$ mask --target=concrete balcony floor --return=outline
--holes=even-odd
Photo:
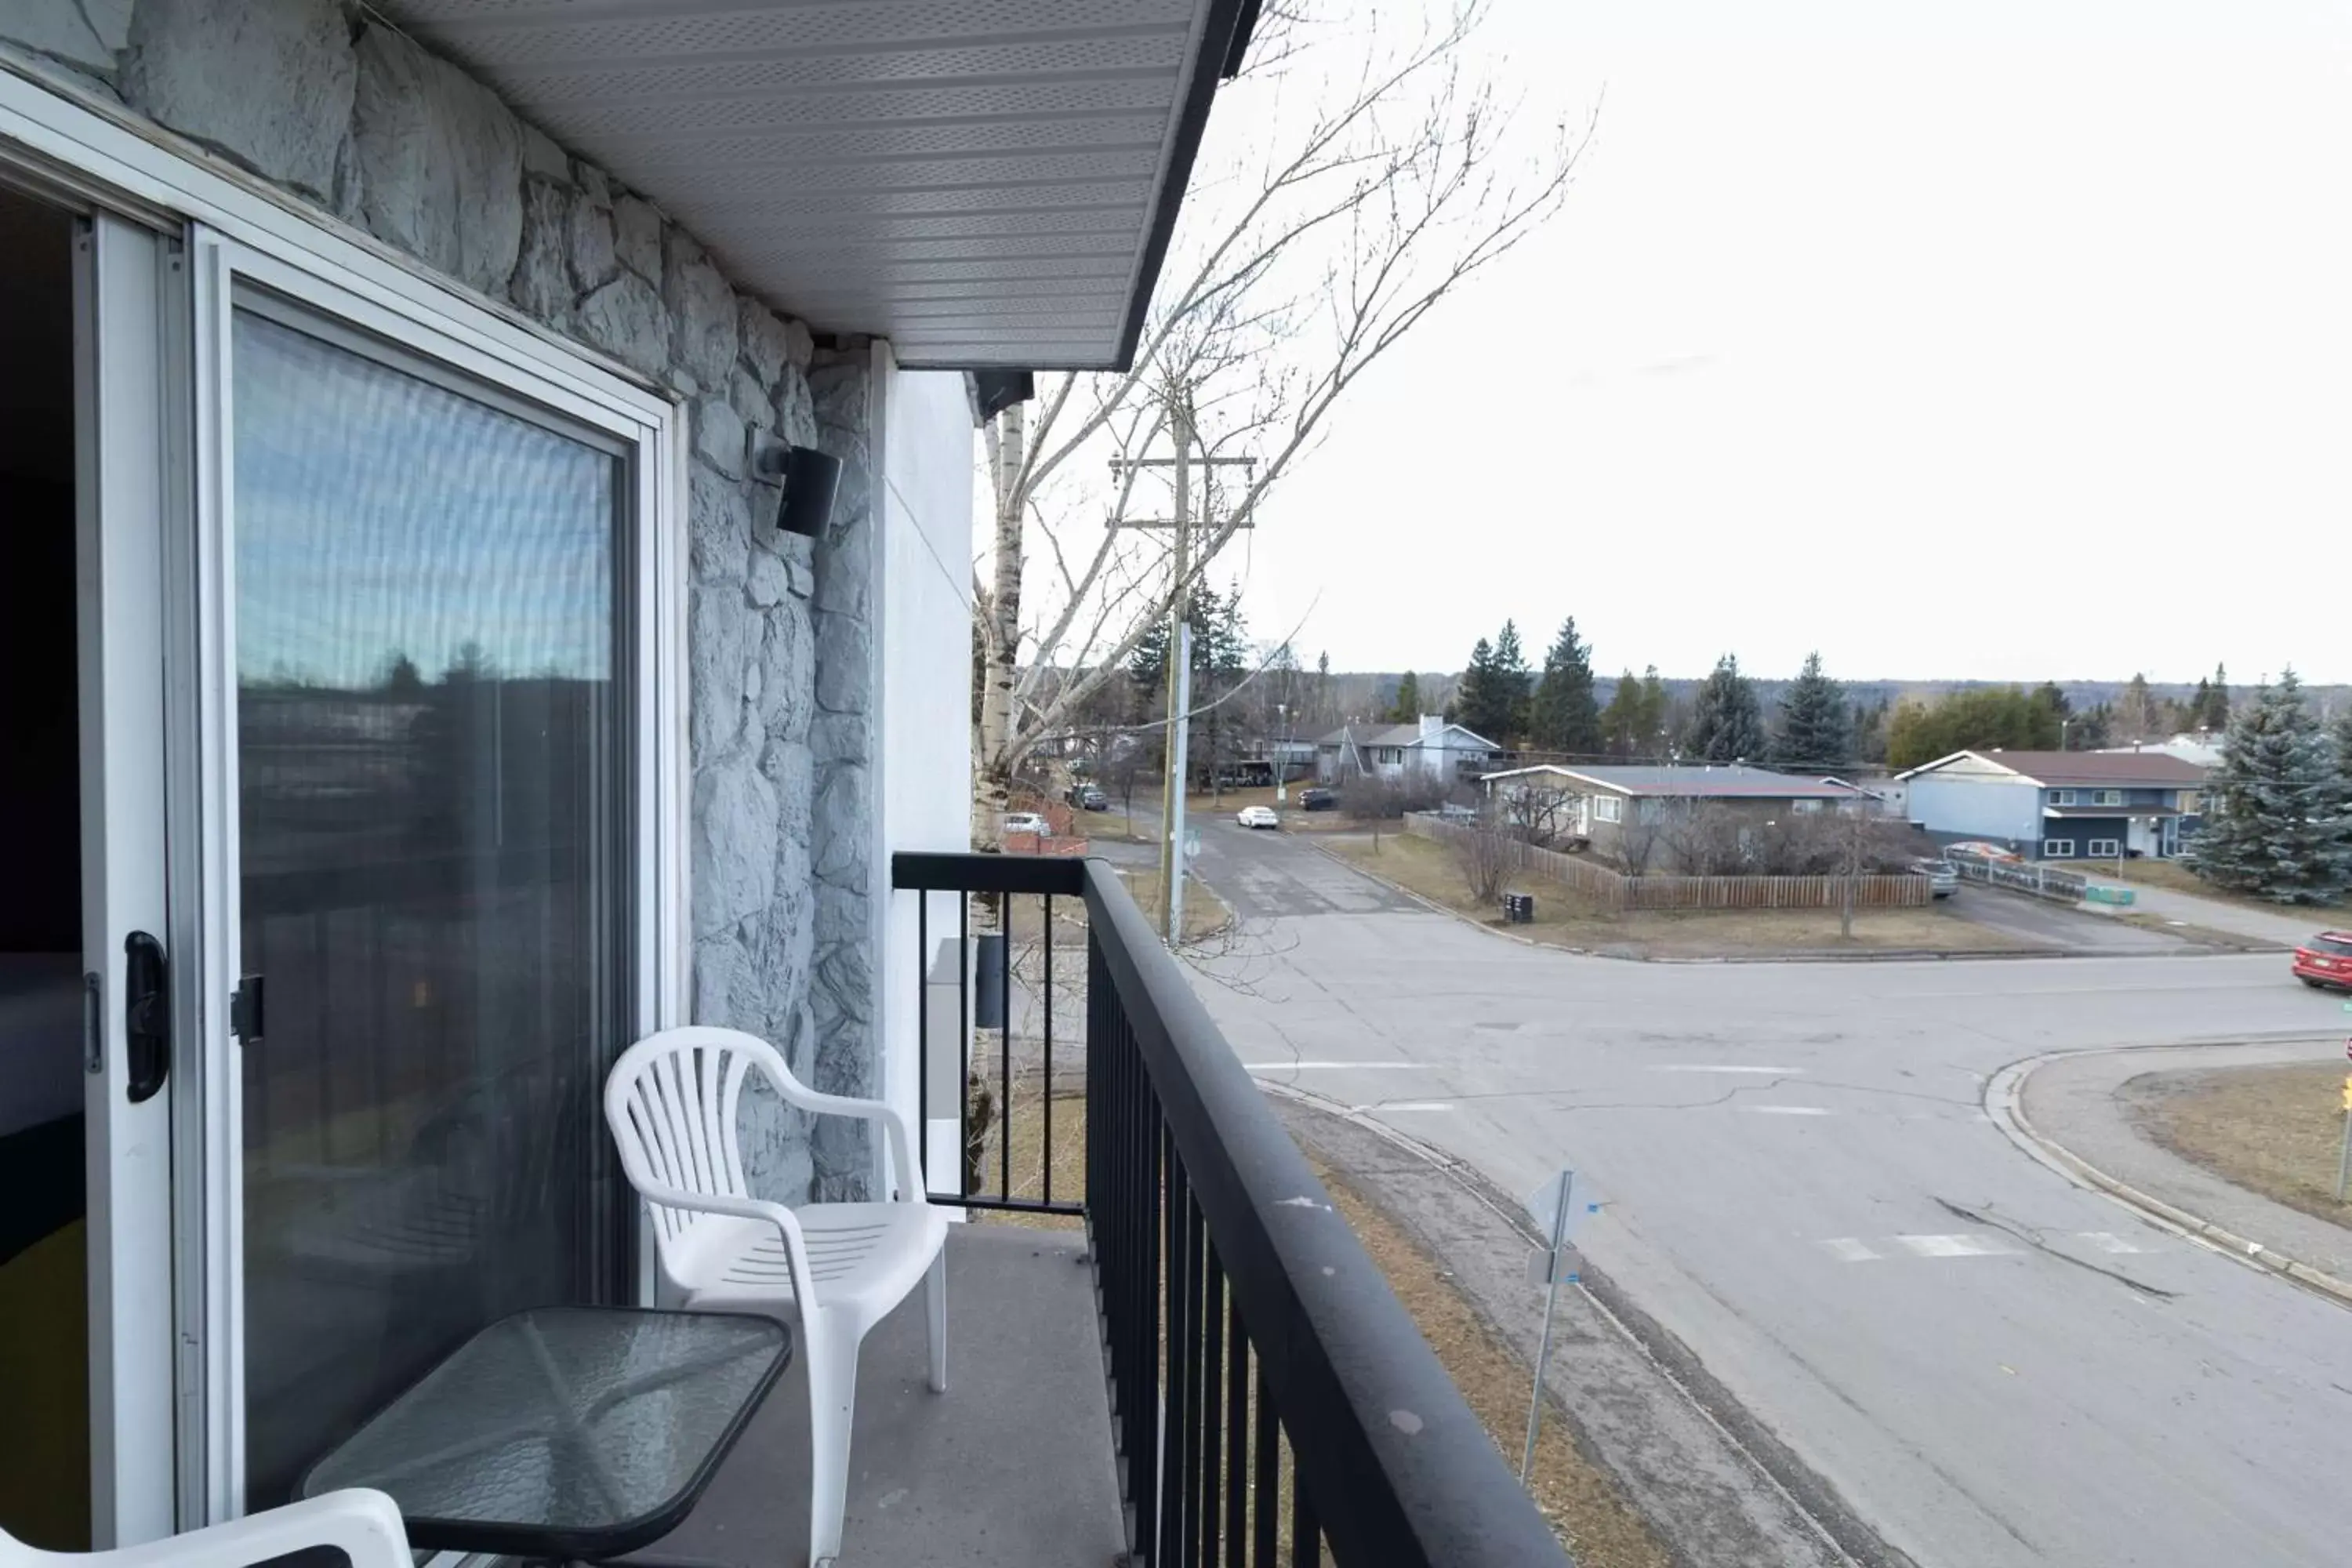
[[[867,1336],[860,1358],[847,1512],[838,1568],[1111,1568],[1126,1551],[1091,1272],[1078,1234],[998,1225],[956,1225],[948,1241],[949,1393],[929,1393],[919,1289]],[[644,1568],[785,1568],[807,1563],[809,1461],[806,1371],[796,1355],[687,1521],[663,1540],[620,1562]]]

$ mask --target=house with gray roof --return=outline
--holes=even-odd
[[[1369,775],[1398,780],[1412,777],[1446,784],[1482,773],[1504,754],[1502,746],[1440,716],[1422,715],[1415,723],[1354,722],[1324,735],[1317,741],[1317,776],[1320,782],[1336,784]]]
[[[1629,858],[1662,870],[1658,857],[1672,851],[1661,839],[1667,825],[1703,807],[1727,812],[1762,826],[1792,816],[1873,805],[1865,792],[1838,781],[1795,775],[1739,764],[1590,765],[1538,764],[1488,773],[1479,782],[1489,799],[1507,804],[1521,819],[1545,824],[1545,836],[1559,842],[1587,844],[1595,851],[1622,862]]]
[[[2178,853],[2201,823],[2201,796],[2210,771],[2195,762],[2160,751],[2116,752],[2004,751],[1960,751],[1897,775],[1906,786],[1910,819],[1931,833],[1952,838],[1990,840],[2042,859],[2115,858],[2122,856],[2168,858]]]

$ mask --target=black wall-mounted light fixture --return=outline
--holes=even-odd
[[[840,478],[841,464],[838,458],[809,447],[784,447],[770,448],[762,457],[758,468],[762,477],[781,480],[783,491],[775,523],[780,531],[812,538],[821,537],[831,519]]]

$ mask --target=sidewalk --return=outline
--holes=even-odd
[[[2276,912],[2136,882],[2125,882],[2134,892],[2133,910],[2163,919],[2287,947],[2300,943],[2315,932],[2344,918],[2330,911],[2298,911],[2283,908]],[[2103,880],[2093,871],[2088,873],[2094,881]]]
[[[2343,1058],[2341,1042],[2324,1039],[2305,1042],[2125,1049],[2053,1058],[2033,1068],[2021,1081],[2021,1109],[2032,1135],[2065,1152],[2106,1177],[2228,1235],[2210,1237],[2225,1247],[2231,1237],[2339,1281],[2352,1282],[2352,1231],[2241,1188],[2151,1142],[2132,1125],[2118,1093],[2126,1082],[2144,1074]]]

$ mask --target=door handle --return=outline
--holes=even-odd
[[[125,940],[125,1034],[129,1101],[135,1104],[152,1098],[163,1085],[170,1067],[171,1026],[167,961],[162,942],[145,931],[133,931]]]

